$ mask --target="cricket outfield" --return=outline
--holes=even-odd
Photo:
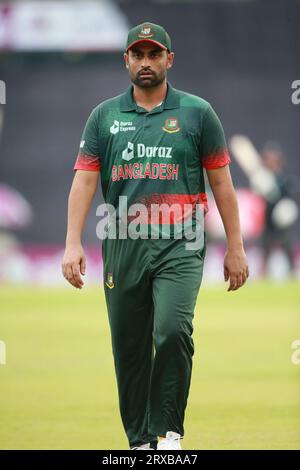
[[[1,286],[0,291],[1,304],[0,325],[0,339],[6,345],[6,364],[0,365],[1,400],[0,405],[0,449],[127,449],[127,442],[120,420],[108,321],[102,287],[87,287],[80,291],[70,287],[53,289]],[[293,341],[300,340],[300,295],[299,282],[292,281],[285,283],[253,282],[236,292],[226,292],[225,285],[216,287],[202,286],[195,311],[194,332],[195,353],[190,393],[185,422],[183,449],[300,449],[300,363],[291,360],[293,352],[296,359],[300,357],[292,348]]]

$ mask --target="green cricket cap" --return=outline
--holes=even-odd
[[[171,41],[170,37],[166,31],[162,26],[148,22],[145,22],[141,24],[134,27],[129,31],[127,41],[126,48],[126,52],[133,46],[141,42],[147,41],[157,45],[163,49],[171,52]]]

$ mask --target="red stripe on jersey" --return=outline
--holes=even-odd
[[[231,161],[229,154],[227,150],[224,150],[220,152],[215,154],[204,156],[202,159],[202,164],[205,169],[216,169],[224,166],[230,163]]]
[[[101,167],[99,157],[90,155],[79,154],[77,157],[73,170],[85,170],[96,171],[100,171]]]
[[[139,215],[139,223],[146,224],[157,223],[161,224],[168,223],[170,224],[181,223],[185,220],[191,219],[195,213],[196,207],[196,203],[203,206],[204,215],[208,210],[207,196],[206,193],[190,194],[170,194],[163,193],[161,194],[155,193],[140,198],[134,201],[134,204],[141,204],[145,206],[147,210],[146,218],[143,221]],[[173,204],[180,209],[178,212],[169,209]],[[156,205],[159,212],[156,215],[155,209],[150,205]],[[136,216],[129,216],[128,221],[134,220]],[[153,218],[157,215],[158,219],[154,222]]]

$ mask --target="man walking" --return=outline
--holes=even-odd
[[[228,246],[224,261],[224,279],[229,281],[228,291],[234,291],[244,284],[249,274],[241,235],[237,203],[228,165],[230,161],[222,126],[216,114],[208,102],[199,97],[173,88],[167,80],[167,70],[172,67],[174,58],[170,37],[163,27],[147,22],[133,28],[129,31],[124,59],[132,84],[126,92],[101,103],[92,110],[84,129],[77,159],[74,167],[76,171],[69,197],[66,247],[62,267],[65,278],[76,288],[82,288],[83,282],[81,275],[85,273],[85,257],[81,242],[83,227],[95,193],[100,173],[104,199],[116,212],[117,222],[129,223],[127,237],[119,224],[114,236],[103,239],[104,286],[110,326],[121,417],[131,449],[145,450],[152,448],[171,450],[181,449],[180,440],[184,435],[184,418],[190,385],[194,347],[192,336],[194,309],[201,282],[206,248],[205,234],[198,215],[207,211],[204,177],[205,169],[225,228]],[[195,234],[198,243],[189,246],[191,234]],[[124,198],[129,209],[124,218]],[[139,226],[141,236],[137,236]]]

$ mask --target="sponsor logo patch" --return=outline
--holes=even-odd
[[[132,142],[128,142],[127,147],[123,150],[122,155],[122,159],[128,161],[136,156],[139,158],[156,158],[154,157],[163,158],[172,158],[172,147],[154,146],[146,146],[142,143],[137,143],[135,147]]]
[[[122,121],[114,120],[114,122],[111,126],[110,129],[110,133],[114,135],[120,132],[135,131],[136,129],[136,128],[131,121]]]
[[[119,131],[119,121],[115,120],[113,124],[110,128],[110,133],[113,134],[117,134]]]
[[[123,149],[122,155],[122,159],[126,160],[127,161],[132,160],[130,159],[134,158],[134,144],[132,142],[128,142],[127,146],[124,151]]]

